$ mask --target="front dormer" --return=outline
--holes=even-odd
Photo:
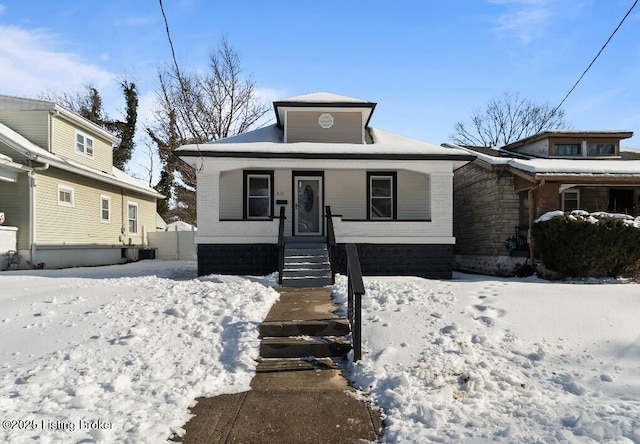
[[[629,138],[633,136],[633,132],[619,131],[545,131],[507,145],[501,149],[523,155],[541,158],[585,159],[620,158],[620,140]]]
[[[362,144],[368,143],[367,128],[376,104],[368,101],[322,92],[288,98],[274,103],[274,107],[277,120],[277,126],[283,129],[283,139],[285,143],[307,142],[316,143],[339,143]]]

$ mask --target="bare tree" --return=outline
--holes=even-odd
[[[134,83],[126,79],[121,79],[120,84],[125,100],[126,109],[124,118],[120,120],[116,119],[111,119],[103,109],[102,97],[96,87],[89,83],[84,85],[85,92],[55,94],[51,92],[40,94],[41,99],[52,101],[78,114],[117,136],[121,143],[113,148],[113,165],[117,168],[124,170],[131,158],[135,147],[135,138],[138,104],[138,93]]]
[[[194,170],[174,154],[174,150],[184,144],[200,144],[245,132],[255,126],[269,110],[268,104],[258,99],[253,78],[243,76],[239,54],[229,44],[224,37],[217,48],[210,56],[209,71],[203,74],[187,73],[181,71],[176,63],[159,71],[159,87],[154,122],[146,128],[146,132],[155,144],[162,164],[161,182],[158,186],[164,194],[168,193],[174,200],[170,208],[166,208],[167,214],[160,214],[169,219],[179,219],[189,223],[195,223],[196,219],[195,189],[196,179]]]
[[[472,114],[470,126],[462,122],[455,123],[454,132],[450,137],[456,143],[462,145],[491,147],[496,146],[503,146],[521,139],[538,133],[545,130],[566,128],[567,123],[564,118],[564,110],[553,108],[546,104],[540,105],[528,99],[524,99],[516,94],[504,93],[501,97],[491,100],[483,111],[477,111]]]

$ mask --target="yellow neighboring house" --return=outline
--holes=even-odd
[[[153,189],[113,166],[112,157],[113,146],[119,142],[113,135],[86,119],[53,102],[0,95],[0,212],[6,215],[0,234],[14,232],[17,254],[10,257],[15,263],[19,255],[20,267],[39,267],[54,268],[122,263],[139,258],[140,252],[147,244],[146,234],[150,231],[156,231],[156,200],[164,197]],[[5,252],[5,266],[10,258]]]

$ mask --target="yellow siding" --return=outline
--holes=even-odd
[[[49,115],[48,111],[40,111],[4,110],[0,110],[0,122],[2,123],[40,147],[47,150],[49,149],[48,142],[48,121]]]
[[[363,143],[363,124],[361,112],[347,112],[343,111],[329,112],[334,118],[333,126],[329,128],[324,128],[319,125],[318,120],[321,115],[325,113],[321,111],[288,111],[286,121],[287,143],[302,142],[343,143]]]
[[[77,128],[69,122],[59,117],[52,118],[52,149],[53,153],[104,172],[111,173],[112,163],[112,148],[111,143],[85,130]],[[93,158],[76,151],[76,131],[93,138]]]
[[[4,225],[17,227],[19,229],[18,234],[18,249],[29,249],[29,190],[28,183],[29,179],[27,174],[19,174],[17,183],[11,183],[0,181],[0,211],[5,213],[6,220]]]
[[[122,190],[118,187],[52,168],[37,175],[37,205],[36,212],[37,218],[36,243],[42,245],[59,245],[63,244],[80,245],[117,245],[131,237],[134,245],[142,244],[142,228],[155,231],[155,200],[126,190]],[[129,201],[138,203],[138,234],[132,235],[127,232],[127,205]],[[74,205],[71,207],[58,204],[58,185],[74,188]],[[110,197],[110,223],[101,222],[101,196]],[[121,230],[123,226],[125,231],[123,237]]]

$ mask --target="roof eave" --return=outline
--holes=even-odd
[[[284,101],[275,101],[273,104],[276,117],[276,125],[281,128],[283,127],[283,122],[281,121],[279,108],[283,107],[302,108],[369,108],[369,111],[365,126],[368,126],[377,103],[373,102],[316,102],[306,102]]]
[[[304,152],[297,153],[287,152],[254,152],[232,151],[210,151],[182,150],[177,152],[178,157],[199,157],[222,158],[266,159],[298,159],[321,160],[330,160],[334,159],[341,160],[438,160],[459,161],[468,162],[473,161],[476,157],[469,154],[443,154],[421,153],[372,153],[368,152],[358,153],[326,153],[320,152],[316,153]]]

